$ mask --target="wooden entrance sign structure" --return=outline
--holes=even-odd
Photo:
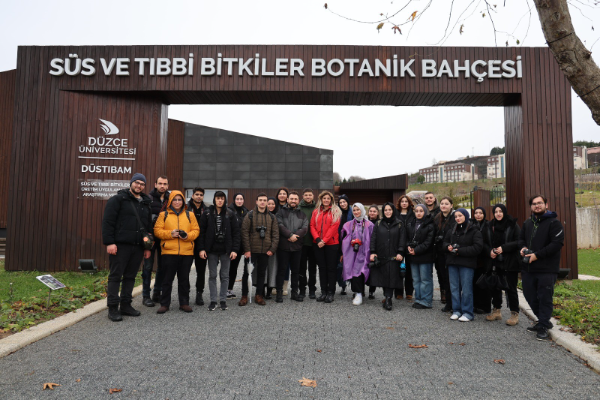
[[[283,45],[199,46],[93,46],[19,47],[16,73],[10,72],[15,84],[10,159],[10,180],[5,208],[7,217],[7,269],[76,270],[78,258],[93,259],[106,267],[108,258],[101,242],[101,221],[105,202],[96,185],[118,185],[129,179],[129,172],[144,172],[151,186],[157,176],[167,170],[168,104],[241,104],[383,106],[504,106],[507,171],[507,200],[509,211],[521,222],[529,216],[528,197],[535,193],[545,194],[567,231],[561,266],[577,274],[577,267],[570,86],[547,48],[455,48]],[[398,120],[398,132],[390,132],[390,144],[397,137],[411,137]],[[444,151],[444,140],[427,143],[428,149],[439,153]],[[398,139],[398,157],[402,157],[402,142]],[[482,125],[480,134],[485,135],[487,127]]]

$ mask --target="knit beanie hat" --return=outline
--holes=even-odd
[[[130,184],[137,180],[142,181],[145,183],[148,183],[146,182],[146,178],[143,174],[139,173],[135,173],[132,177],[130,181]]]

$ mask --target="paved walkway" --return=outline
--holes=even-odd
[[[377,398],[505,398],[597,399],[600,392],[600,377],[567,351],[551,342],[540,342],[524,330],[529,324],[524,314],[518,327],[509,327],[499,322],[488,322],[480,315],[471,323],[450,322],[449,315],[442,313],[437,290],[433,310],[414,310],[407,301],[394,301],[394,311],[388,312],[381,308],[381,290],[376,298],[359,307],[351,306],[351,296],[337,296],[333,305],[308,300],[302,303],[291,302],[286,295],[282,304],[269,301],[267,306],[237,307],[237,301],[228,301],[230,310],[209,312],[203,307],[194,306],[194,313],[188,314],[178,311],[176,299],[173,304],[174,310],[162,315],[142,306],[140,296],[133,302],[144,314],[139,318],[126,318],[122,323],[111,323],[102,312],[0,360],[0,398],[15,399],[79,399],[108,397],[109,388],[123,389],[110,398],[171,399],[211,398],[220,399],[247,399],[316,398],[320,399]],[[304,377],[317,380],[317,388],[301,387],[298,381]],[[60,387],[42,392],[44,382],[60,383]],[[424,349],[411,349],[408,344],[429,346]],[[494,363],[495,358],[506,360],[504,365]],[[503,314],[506,319],[510,313],[504,308]],[[240,282],[234,290],[239,294]]]

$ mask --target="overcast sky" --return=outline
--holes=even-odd
[[[402,26],[403,35],[392,34],[391,25],[386,25],[379,34],[374,25],[352,22],[339,17],[324,9],[324,0],[266,1],[230,0],[226,1],[142,1],[3,1],[0,16],[0,71],[16,68],[17,45],[96,45],[243,44],[393,45],[398,46],[435,45],[443,37],[451,1],[436,1],[414,25],[410,23]],[[358,175],[370,178],[416,171],[431,164],[433,160],[447,160],[471,154],[488,154],[493,146],[504,146],[503,108],[352,107],[348,106],[223,106],[169,106],[169,118],[334,150],[334,169],[343,176]],[[503,0],[496,0],[498,12],[492,12],[497,30],[514,33],[514,37],[498,34],[498,45],[504,46],[507,39],[512,46],[518,38],[523,46],[545,46],[538,17],[531,0],[509,0],[505,9]],[[456,0],[445,46],[494,46],[494,34],[487,11],[479,0],[456,22],[461,12],[473,0]],[[354,19],[372,21],[380,19],[379,13],[395,13],[408,1],[368,1],[328,0],[329,9]],[[573,122],[574,140],[600,140],[600,128],[595,125],[587,108],[573,92]],[[590,46],[600,37],[600,29],[593,30],[594,21],[600,21],[600,11],[577,2],[582,10],[570,8],[578,35]],[[430,0],[415,0],[392,21],[402,23],[415,11],[421,12]],[[528,3],[532,8],[530,25]],[[464,23],[464,34],[458,33]],[[592,50],[600,50],[599,43]]]

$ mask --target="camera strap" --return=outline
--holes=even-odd
[[[148,232],[147,231],[142,222],[140,218],[136,207],[133,201],[132,199],[130,202],[136,216],[138,222],[140,226],[140,231],[144,232]]]

